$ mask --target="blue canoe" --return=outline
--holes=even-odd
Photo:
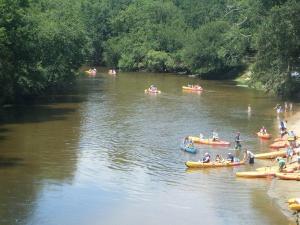
[[[193,147],[195,146],[190,147],[188,146],[184,146],[182,143],[180,147],[180,148],[185,151],[191,153],[196,153],[197,152],[197,148]]]

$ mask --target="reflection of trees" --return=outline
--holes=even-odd
[[[0,142],[0,223],[9,225],[18,224],[26,224],[26,221],[33,211],[39,193],[42,188],[45,181],[64,182],[69,182],[73,179],[73,174],[76,168],[77,158],[77,153],[76,149],[78,140],[79,115],[75,109],[79,106],[75,103],[70,103],[64,102],[60,104],[44,106],[35,106],[12,108],[5,109],[1,114],[3,130],[8,132],[3,132],[5,136]],[[72,113],[72,117],[67,115]]]

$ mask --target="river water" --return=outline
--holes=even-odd
[[[248,165],[239,167],[202,170],[187,170],[183,162],[189,160],[199,160],[205,152],[227,155],[228,151],[240,156],[239,152],[235,152],[231,148],[212,148],[208,146],[199,146],[199,152],[194,155],[181,151],[179,147],[183,137],[187,135],[197,135],[201,132],[206,135],[210,135],[213,128],[217,130],[221,139],[232,141],[236,132],[240,131],[244,146],[255,152],[267,152],[270,142],[262,142],[256,136],[256,131],[264,124],[272,134],[277,134],[277,119],[273,109],[278,100],[259,92],[242,87],[238,87],[229,82],[203,81],[193,78],[169,74],[122,73],[114,77],[100,72],[96,77],[79,79],[72,92],[60,95],[50,95],[34,104],[6,107],[1,110],[0,143],[0,224],[6,225],[84,225],[114,225],[211,224],[215,225],[224,224],[259,224],[272,225],[293,224],[282,211],[275,200],[270,197],[275,180],[238,179],[234,176],[237,171],[252,170],[256,167],[270,163],[257,160],[254,167]],[[181,86],[189,83],[200,83],[205,90],[201,93],[183,92]],[[152,84],[156,84],[162,93],[158,95],[146,95],[143,90]],[[248,103],[252,108],[252,114],[247,113]]]

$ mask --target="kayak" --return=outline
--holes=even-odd
[[[286,155],[286,151],[282,150],[274,152],[263,153],[257,154],[254,155],[254,157],[258,159],[273,159],[277,157],[285,157]]]
[[[87,75],[95,76],[96,75],[96,71],[91,70],[93,71],[86,70],[88,71],[85,71],[85,73],[89,74]]]
[[[289,141],[277,141],[279,142],[275,142],[269,146],[271,147],[269,148],[283,148],[287,147],[289,143],[287,142]]]
[[[197,148],[193,147],[192,147],[181,145],[180,148],[185,151],[191,153],[196,153],[197,152]]]
[[[271,138],[271,134],[265,133],[266,134],[259,132],[257,132],[258,137],[262,138],[263,139],[270,139]]]
[[[226,146],[230,145],[230,142],[220,140],[216,141],[214,141],[211,139],[201,139],[198,137],[192,136],[187,137],[190,139],[188,140],[192,140],[195,143],[204,144],[211,145],[215,145]]]
[[[227,161],[221,162],[212,162],[206,163],[194,161],[188,161],[184,164],[189,168],[209,168],[226,167],[233,166],[244,165],[245,163],[245,161],[235,162],[225,162]]]
[[[292,198],[288,200],[289,208],[292,210],[296,211],[300,211],[300,198]]]
[[[287,136],[282,137],[284,138],[280,138],[280,137],[275,139],[274,142],[284,141],[288,141],[289,137]],[[299,139],[300,137],[298,136],[297,135],[296,139]]]
[[[288,204],[300,204],[300,198],[290,198],[292,199],[288,199]]]
[[[273,159],[277,157],[284,157],[286,156],[286,152],[285,150],[282,150],[278,151],[265,153],[255,154],[254,157],[258,159]]]
[[[249,171],[247,172],[237,172],[236,175],[237,177],[250,178],[262,178],[271,177],[275,176],[275,172],[267,172],[253,171]]]
[[[298,173],[276,173],[276,177],[280,178],[278,179],[287,180],[295,180],[300,181],[300,174]]]
[[[256,171],[263,172],[279,172],[279,166],[270,166],[268,167],[261,167],[256,169]],[[287,168],[283,169],[283,172],[286,173],[293,173],[297,168],[297,166],[287,165]]]
[[[204,89],[200,86],[195,86],[191,87],[187,86],[182,86],[183,91],[184,90],[195,91],[201,91]]]
[[[290,204],[289,207],[290,209],[296,211],[300,211],[300,204]]]
[[[151,93],[155,94],[159,94],[162,92],[159,90],[155,90],[145,89],[144,92],[146,93],[148,93],[153,94]]]

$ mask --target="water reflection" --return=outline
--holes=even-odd
[[[77,225],[88,224],[92,225],[105,224],[196,224],[200,222],[206,224],[286,224],[287,220],[274,205],[270,206],[270,201],[266,194],[273,181],[263,180],[240,180],[235,178],[235,172],[254,168],[249,166],[206,170],[187,170],[184,164],[185,160],[198,160],[206,150],[213,155],[233,152],[232,148],[213,148],[209,146],[199,146],[198,154],[192,155],[179,150],[179,143],[185,135],[197,135],[201,132],[209,135],[216,127],[222,139],[232,141],[236,131],[240,131],[244,140],[243,145],[254,152],[265,151],[269,142],[260,142],[255,134],[262,124],[270,129],[271,134],[275,132],[273,106],[276,100],[268,97],[262,97],[261,93],[234,86],[230,83],[206,81],[201,81],[204,91],[199,94],[182,92],[182,85],[190,83],[192,78],[182,77],[168,74],[150,75],[146,73],[120,73],[115,78],[101,73],[95,77],[82,79],[73,93],[44,99],[44,103],[7,109],[1,114],[4,139],[0,141],[0,160],[12,165],[0,168],[0,224],[18,224]],[[159,96],[145,95],[144,89],[155,83],[162,92]],[[253,109],[251,117],[247,117],[246,107],[250,103]],[[241,157],[242,153],[237,151],[236,155]]]

